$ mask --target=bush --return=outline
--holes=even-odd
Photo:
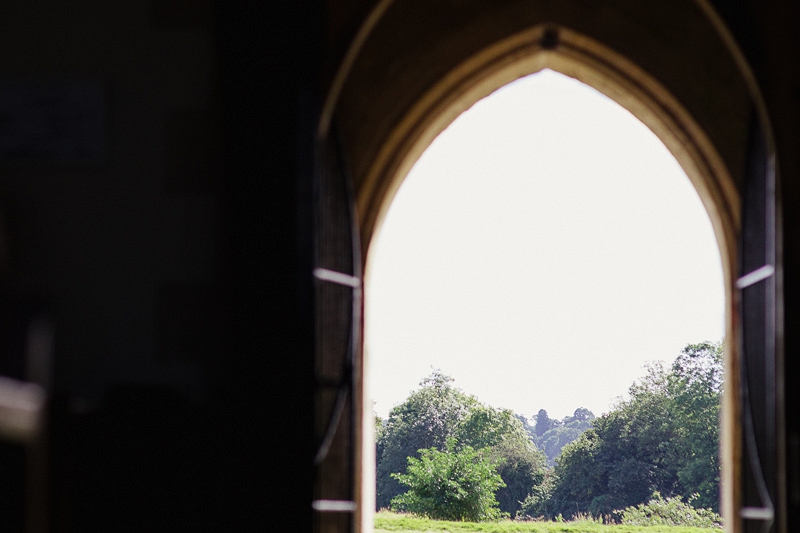
[[[440,451],[435,448],[431,448],[419,450],[420,458],[408,457],[407,474],[393,473],[392,477],[409,487],[408,491],[392,499],[391,504],[393,510],[407,511],[417,515],[442,520],[475,521],[473,522],[496,520],[505,516],[498,508],[495,492],[498,488],[505,486],[494,465],[482,452],[467,446],[455,451],[455,439],[449,439],[445,451]]]
[[[527,497],[521,503],[520,509],[517,513],[515,518],[520,520],[531,519],[541,519],[553,517],[549,508],[551,500],[553,488],[555,485],[555,480],[552,471],[548,471],[545,475],[543,482],[533,487]]]
[[[698,496],[693,494],[688,503],[684,502],[678,497],[664,499],[659,492],[655,492],[648,503],[626,508],[622,512],[622,523],[626,525],[645,526],[655,526],[659,525],[697,527],[721,527],[721,517],[710,509],[705,508],[697,509],[689,505]]]
[[[437,370],[420,383],[421,388],[410,395],[406,401],[392,409],[389,418],[375,427],[380,429],[376,443],[376,509],[388,508],[393,498],[408,490],[391,474],[405,471],[409,457],[420,458],[418,450],[430,448],[446,449],[448,438],[455,438],[458,446],[471,446],[493,461],[505,485],[495,493],[501,511],[513,516],[520,509],[520,503],[544,477],[546,468],[546,457],[528,438],[522,422],[510,410],[491,408],[452,385],[452,379]]]
[[[497,490],[495,494],[501,511],[514,517],[520,513],[522,502],[533,493],[538,494],[542,492],[542,485],[547,475],[546,464],[546,457],[523,434],[520,438],[505,438],[499,443],[488,449],[485,453],[496,465],[497,472],[506,486]]]

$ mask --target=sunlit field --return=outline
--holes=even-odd
[[[521,522],[506,520],[497,522],[481,523],[440,521],[414,517],[410,515],[385,511],[381,511],[375,514],[375,533],[391,532],[422,533],[444,532],[455,533],[509,533],[513,532],[526,533],[719,533],[721,529],[711,528],[682,527],[672,526],[645,526],[605,525],[589,520],[579,520],[568,522]]]

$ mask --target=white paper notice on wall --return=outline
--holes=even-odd
[[[0,163],[98,164],[103,162],[105,151],[106,105],[104,84],[100,82],[66,82],[36,83],[8,81],[2,80],[0,84]]]

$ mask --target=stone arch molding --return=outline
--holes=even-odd
[[[399,185],[425,148],[461,113],[482,98],[518,78],[548,68],[577,79],[608,95],[651,128],[677,159],[696,188],[710,216],[719,245],[726,284],[727,339],[735,339],[734,302],[741,195],[749,127],[760,111],[752,83],[737,54],[702,1],[643,2],[639,0],[496,0],[379,0],[335,72],[322,112],[320,135],[327,135],[331,117],[335,117],[341,144],[345,149],[355,188],[364,256]],[[727,394],[723,414],[724,509],[731,525],[738,500],[739,408],[733,394]],[[728,390],[738,390],[735,343],[726,343]]]
[[[346,147],[357,194],[364,252],[401,180],[425,148],[453,119],[480,99],[517,78],[548,68],[581,80],[614,99],[652,129],[674,154],[696,187],[710,215],[724,259],[726,276],[731,277],[739,222],[739,190],[742,183],[747,132],[754,110],[746,80],[730,50],[702,9],[692,0],[656,3],[620,0],[599,2],[584,0],[483,2],[478,0],[432,2],[421,0],[395,0],[378,9],[382,15],[371,23],[357,50],[339,70],[345,70],[341,84],[329,98],[323,116],[336,115]]]

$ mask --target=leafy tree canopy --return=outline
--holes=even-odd
[[[556,459],[565,445],[576,440],[580,435],[590,427],[595,416],[590,410],[582,407],[575,410],[572,416],[566,416],[563,420],[551,419],[545,409],[540,409],[536,415],[532,417],[534,425],[530,425],[527,418],[521,415],[515,415],[522,425],[530,440],[546,455],[548,466],[553,466]]]
[[[550,419],[546,410],[540,409],[538,413],[535,417],[535,435],[539,437],[543,436],[546,432],[552,428],[554,424],[552,420]]]
[[[494,494],[497,489],[504,486],[501,476],[495,470],[494,462],[481,451],[477,451],[470,446],[457,447],[455,438],[449,438],[445,450],[440,451],[435,448],[420,449],[420,458],[408,457],[408,466],[406,474],[395,473],[391,476],[408,487],[408,491],[392,499],[392,507],[430,518],[444,520],[453,520],[478,522],[498,519],[503,517]]]
[[[406,490],[395,473],[400,474],[406,471],[409,457],[419,459],[423,449],[445,450],[452,439],[452,451],[468,447],[477,450],[493,464],[503,481],[503,486],[499,487],[496,495],[501,511],[513,516],[520,507],[520,503],[544,478],[547,458],[529,441],[523,426],[511,411],[489,407],[452,385],[452,379],[437,370],[420,382],[420,388],[412,393],[404,402],[393,409],[384,423],[376,446],[377,469],[377,492],[376,505],[377,509],[389,507],[394,499]]]
[[[645,502],[656,492],[671,497],[679,496],[697,508],[709,508],[719,513],[719,409],[722,384],[722,344],[706,342],[686,346],[670,367],[660,364],[650,365],[646,376],[630,388],[628,400],[622,401],[609,413],[593,421],[593,425],[574,442],[564,447],[553,472],[552,493],[542,502],[528,502],[530,508],[539,510],[543,515],[571,517],[580,512],[601,516]]]

